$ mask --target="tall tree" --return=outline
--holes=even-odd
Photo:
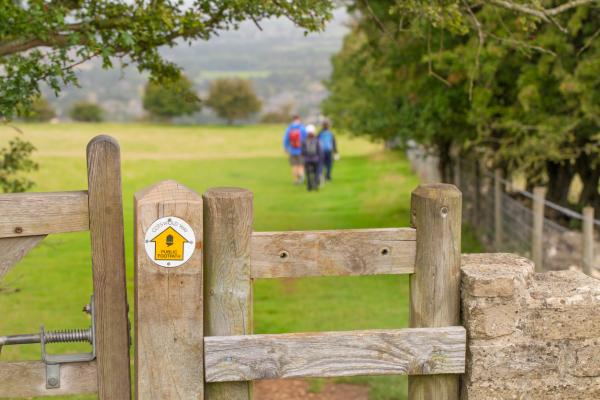
[[[150,80],[146,85],[143,100],[143,108],[153,116],[159,119],[169,119],[179,116],[193,114],[201,109],[200,99],[194,91],[193,84],[186,76],[182,75],[180,77],[172,79],[167,79],[160,81],[154,81]]]
[[[509,0],[497,0],[481,3],[466,1],[399,2],[356,1],[351,8],[355,16],[355,24],[342,50],[334,59],[334,69],[328,85],[331,93],[323,108],[340,124],[356,132],[383,138],[398,137],[404,142],[417,141],[439,155],[442,175],[448,178],[449,147],[473,151],[498,167],[523,173],[530,182],[548,182],[550,199],[565,205],[568,185],[576,172],[583,179],[584,187],[579,204],[593,204],[600,210],[599,178],[600,174],[600,119],[599,74],[594,72],[600,66],[600,11],[591,1],[577,0],[566,2],[551,1],[514,3]]]
[[[246,119],[261,110],[261,103],[255,92],[251,82],[248,80],[236,78],[215,79],[211,84],[206,104],[215,111],[218,116],[226,120],[231,125],[235,119]]]

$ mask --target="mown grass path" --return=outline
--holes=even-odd
[[[131,305],[133,255],[133,194],[138,190],[164,179],[174,179],[201,193],[211,186],[241,186],[254,191],[255,231],[358,228],[407,226],[409,220],[410,192],[419,184],[402,154],[382,151],[379,145],[364,140],[338,136],[342,159],[334,166],[334,181],[317,193],[309,193],[302,187],[292,185],[287,161],[281,149],[281,138],[284,127],[264,125],[236,127],[193,126],[183,127],[131,124],[81,124],[37,125],[19,125],[27,140],[31,140],[38,149],[35,155],[41,169],[32,175],[36,183],[35,191],[81,190],[86,187],[85,145],[93,136],[103,133],[116,137],[121,144],[128,282]],[[268,333],[406,327],[408,319],[408,280],[406,276],[378,276],[374,277],[312,278],[288,280],[262,280],[256,282],[254,310],[255,333]],[[89,323],[81,310],[92,292],[88,233],[73,233],[53,236],[46,239],[0,282],[0,334],[37,332],[41,323],[49,329],[84,327]],[[406,379],[401,377],[370,377],[351,379],[371,386],[371,398],[377,400],[405,398]],[[39,346],[29,345],[3,349],[2,360],[39,359]],[[1,127],[0,142],[4,143],[17,133],[9,127]],[[79,347],[72,345],[52,345],[52,351],[59,352]],[[94,396],[78,396],[77,399],[90,399]]]

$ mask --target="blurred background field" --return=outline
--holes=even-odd
[[[80,190],[87,187],[85,145],[96,134],[111,134],[121,143],[128,289],[132,305],[133,281],[133,193],[163,179],[174,179],[201,193],[211,186],[241,186],[254,191],[255,227],[255,231],[359,228],[409,226],[410,192],[419,184],[402,153],[385,151],[380,144],[339,135],[338,140],[342,158],[334,167],[334,181],[317,193],[306,191],[303,186],[293,186],[286,158],[281,149],[282,125],[260,125],[225,127],[124,124],[28,124],[19,126],[25,137],[37,147],[36,158],[41,167],[31,177],[36,183],[34,191]],[[371,276],[359,277],[312,278],[256,281],[254,288],[255,333],[267,333],[407,327],[408,323],[408,276]],[[0,282],[0,334],[37,332],[41,323],[49,329],[86,327],[89,322],[81,310],[92,292],[88,233],[73,233],[49,236]],[[348,380],[370,386],[371,400],[403,399],[406,392],[406,379],[402,377],[367,377]],[[1,360],[39,359],[39,345],[4,347]],[[83,345],[52,345],[52,351],[59,352],[86,349]],[[478,251],[478,244],[467,234],[464,240],[464,251]],[[0,140],[7,140],[16,134],[11,127],[1,127]],[[70,398],[91,399],[95,396],[79,396]],[[319,391],[319,380],[311,384]]]

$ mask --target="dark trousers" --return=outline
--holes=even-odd
[[[323,154],[322,164],[321,162],[319,166],[319,173],[318,171],[319,178],[322,174],[322,169],[325,168],[325,179],[327,180],[331,180],[331,174],[333,163],[333,153],[330,151],[325,151]]]
[[[305,171],[307,186],[308,191],[314,190],[318,190],[319,182],[318,172],[319,162],[305,162]]]

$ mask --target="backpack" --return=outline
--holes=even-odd
[[[310,156],[314,156],[318,155],[318,147],[319,143],[317,139],[315,138],[316,139],[311,139],[306,141],[305,146],[305,155]]]
[[[300,149],[301,147],[301,132],[300,128],[292,128],[289,132],[289,141],[292,148],[296,149]]]
[[[323,130],[318,136],[318,138],[321,144],[322,150],[326,152],[329,152],[333,150],[333,136],[331,132],[327,130]]]

